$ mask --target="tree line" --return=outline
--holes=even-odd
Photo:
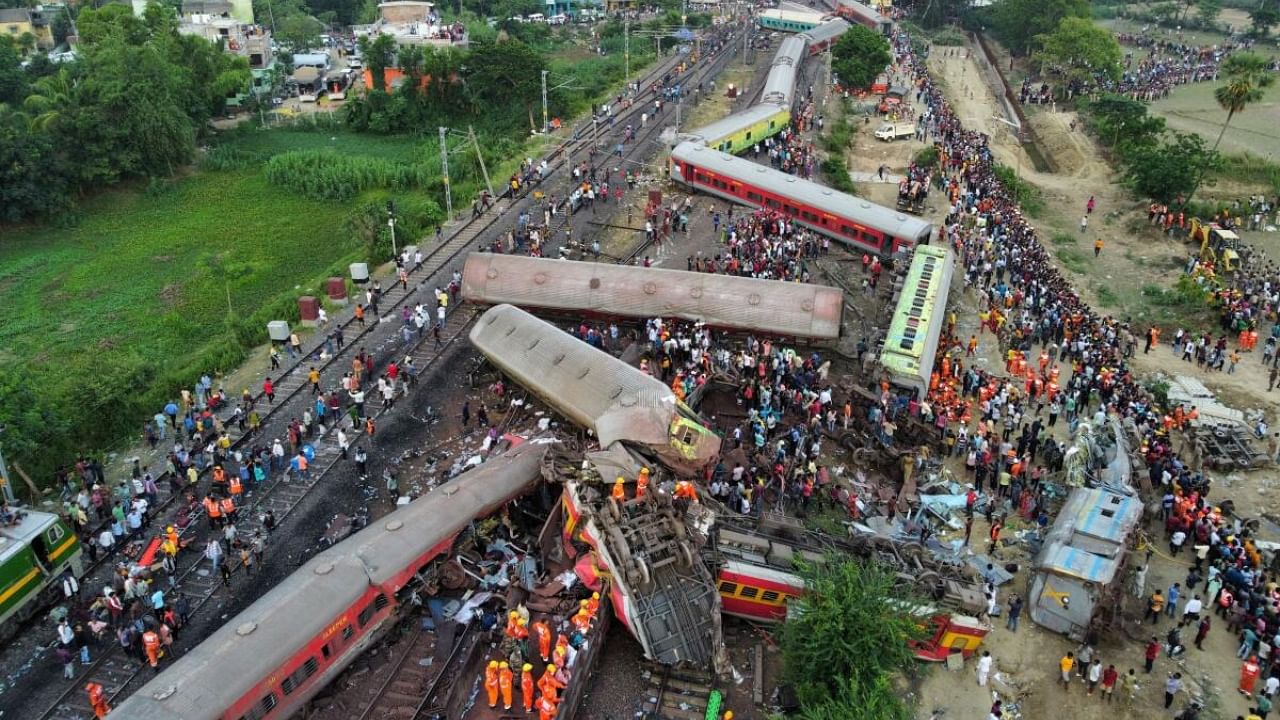
[[[152,4],[141,18],[134,16],[129,6],[116,4],[81,11],[77,26],[81,39],[74,62],[54,63],[38,54],[24,65],[15,43],[0,38],[0,221],[16,221],[37,217],[53,217],[72,209],[77,195],[128,179],[166,176],[192,160],[197,139],[228,97],[248,89],[251,79],[247,60],[227,53],[203,38],[178,33],[177,16],[168,8]]]

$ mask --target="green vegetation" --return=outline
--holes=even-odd
[[[1056,246],[1071,247],[1075,246],[1077,242],[1076,237],[1068,233],[1059,232],[1052,235],[1051,239],[1051,243]]]
[[[1071,16],[1063,18],[1053,32],[1035,37],[1035,42],[1041,48],[1033,54],[1040,66],[1042,75],[1054,70],[1069,82],[1088,83],[1101,74],[1117,81],[1121,74],[1122,51],[1113,33],[1095,24],[1091,19]]]
[[[192,160],[196,136],[203,133],[207,121],[221,110],[226,98],[249,88],[250,74],[246,60],[226,53],[204,39],[178,33],[176,16],[171,9],[151,4],[142,19],[134,16],[130,6],[114,4],[80,12],[80,60],[56,67],[45,61],[21,68],[7,36],[0,40],[9,49],[0,53],[0,167],[0,221],[15,221],[35,217],[51,217],[72,208],[75,195],[133,178],[165,176]]]
[[[409,190],[425,185],[429,175],[424,166],[379,159],[350,157],[321,151],[298,151],[275,156],[266,163],[265,172],[268,180],[313,200],[348,200],[363,192],[376,188],[388,188],[398,190]]]
[[[917,165],[923,167],[932,167],[938,164],[940,159],[940,155],[937,146],[929,146],[918,151],[913,158],[913,162]]]
[[[1014,168],[998,164],[993,167],[993,172],[1002,184],[1012,195],[1024,213],[1031,217],[1038,217],[1046,209],[1042,194],[1038,188],[1018,176]]]
[[[780,629],[785,679],[794,687],[801,705],[800,717],[810,720],[909,720],[912,711],[893,686],[893,676],[913,670],[915,661],[907,641],[921,638],[924,629],[910,612],[911,598],[904,597],[892,573],[877,565],[865,564],[842,557],[830,556],[820,565],[804,565],[801,570],[807,590],[796,603],[795,612]]]
[[[1027,55],[1038,46],[1039,38],[1053,33],[1064,18],[1089,18],[1091,14],[1089,0],[998,0],[997,2],[979,12],[978,16],[991,30],[997,39],[1015,55]]]
[[[1114,152],[1127,186],[1141,197],[1172,205],[1186,204],[1204,179],[1223,166],[1222,158],[1200,135],[1166,130],[1164,119],[1149,114],[1146,104],[1118,95],[1104,95],[1094,102],[1081,102],[1078,107],[1085,118],[1087,127],[1096,134],[1100,142]]]
[[[1074,249],[1062,247],[1055,251],[1055,255],[1064,268],[1074,273],[1081,274],[1087,273],[1088,265],[1088,260],[1084,254]]]
[[[1221,71],[1226,80],[1226,84],[1216,88],[1214,92],[1215,99],[1221,108],[1227,112],[1227,117],[1212,149],[1216,151],[1233,117],[1262,99],[1266,88],[1274,84],[1275,78],[1269,67],[1269,61],[1262,56],[1254,53],[1237,53],[1227,57],[1222,66]]]
[[[892,60],[889,45],[884,36],[864,26],[854,24],[835,44],[832,49],[832,69],[842,85],[847,88],[868,88]]]

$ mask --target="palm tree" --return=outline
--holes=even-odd
[[[70,70],[66,67],[61,67],[57,73],[41,78],[35,83],[34,90],[24,101],[23,108],[30,113],[32,126],[41,129],[45,129],[56,123],[75,102],[75,81]]]
[[[1275,76],[1268,70],[1268,61],[1262,56],[1252,53],[1241,53],[1229,56],[1223,64],[1222,71],[1226,78],[1226,84],[1215,89],[1214,95],[1217,102],[1228,114],[1221,131],[1212,149],[1216,151],[1234,115],[1245,110],[1249,106],[1263,98],[1266,88],[1274,84]]]

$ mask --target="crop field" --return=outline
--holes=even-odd
[[[1261,101],[1236,114],[1229,126],[1219,149],[1226,154],[1248,153],[1275,162],[1280,162],[1280,105],[1280,86],[1273,85]],[[1214,100],[1214,89],[1220,83],[1200,83],[1179,87],[1167,97],[1152,104],[1152,110],[1165,118],[1169,127],[1178,131],[1200,133],[1210,143],[1214,142],[1222,129],[1226,114]]]

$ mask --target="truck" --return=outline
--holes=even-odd
[[[887,142],[891,142],[895,140],[914,137],[916,131],[916,127],[914,123],[887,123],[880,126],[874,133],[874,137]]]

